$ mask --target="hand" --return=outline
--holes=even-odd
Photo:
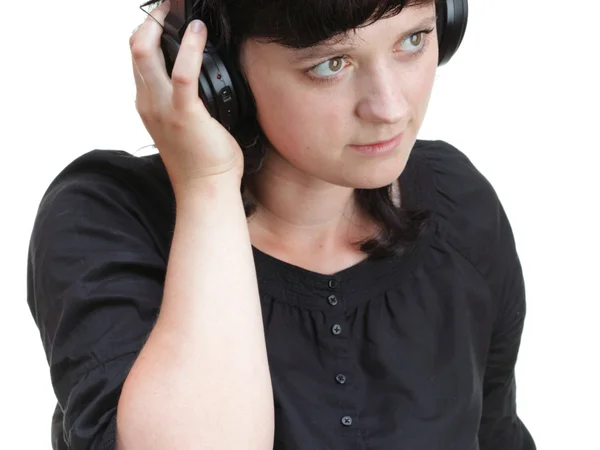
[[[159,24],[163,24],[169,9],[168,0],[152,11],[153,18],[149,16],[130,38],[130,44],[136,88],[136,108],[146,128],[152,137],[165,165],[174,189],[185,189],[206,179],[222,175],[240,180],[243,173],[243,154],[235,139],[221,124],[210,115],[198,94],[198,79],[201,68],[203,52],[207,37],[206,27],[199,21],[192,22],[186,31],[170,79],[167,73],[160,42],[163,30]]]

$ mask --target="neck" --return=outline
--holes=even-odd
[[[260,171],[248,182],[248,189],[251,196],[257,204],[257,208],[250,220],[249,225],[252,238],[259,247],[277,247],[287,252],[318,252],[331,253],[342,248],[347,249],[351,247],[353,242],[364,237],[367,221],[354,202],[354,189],[330,184],[308,176],[292,166],[275,153],[271,152]]]

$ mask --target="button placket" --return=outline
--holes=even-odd
[[[331,294],[327,296],[327,300],[330,305],[336,307],[339,303],[338,297],[334,294]],[[331,329],[332,333],[337,336],[341,334],[342,330],[341,324],[335,323]],[[335,279],[331,279],[327,282],[330,289],[334,289],[339,285]]]
[[[335,314],[336,318],[330,329],[332,334],[337,337],[342,339],[339,344],[339,351],[338,359],[346,359],[348,354],[348,350],[346,346],[349,342],[344,337],[344,333],[346,324],[343,322],[344,316],[342,312]],[[331,292],[326,297],[326,301],[332,309],[341,306],[341,287],[339,281],[333,278],[328,280],[327,285]],[[345,395],[347,387],[348,377],[346,373],[340,372],[334,373],[331,380],[338,385],[340,390],[340,395]],[[345,427],[351,427],[353,424],[353,418],[349,415],[340,415],[340,423]],[[349,406],[351,411],[353,407],[349,404],[344,407],[348,413]],[[342,366],[345,366],[344,362],[338,361],[338,367],[340,362]]]

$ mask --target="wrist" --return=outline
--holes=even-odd
[[[235,198],[241,200],[241,178],[232,174],[218,174],[186,181],[185,183],[173,183],[173,190],[175,195],[176,203],[181,206],[189,203],[196,204],[200,198],[204,204],[215,199],[228,202]]]

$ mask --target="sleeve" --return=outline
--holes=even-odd
[[[166,262],[143,221],[135,196],[119,181],[98,173],[87,173],[61,177],[51,186],[42,199],[31,235],[28,259],[28,304],[40,333],[50,370],[51,381],[57,400],[57,406],[53,422],[52,437],[54,448],[78,450],[116,449],[116,408],[123,383],[157,316],[162,294]]]
[[[526,295],[522,270],[510,224],[501,204],[497,199],[496,204],[496,216],[497,222],[496,239],[491,242],[494,246],[488,257],[495,261],[491,266],[488,275],[492,288],[492,292],[499,304],[498,313],[493,328],[484,377],[483,396],[483,408],[479,434],[480,450],[535,450],[536,446],[528,430],[517,414],[517,404],[515,371],[526,315]]]
[[[436,185],[439,200],[436,207],[445,224],[448,242],[473,264],[488,286],[494,314],[493,323],[489,339],[483,384],[483,396],[482,413],[478,436],[481,450],[535,450],[536,446],[529,432],[517,414],[517,405],[515,371],[526,315],[526,298],[524,278],[511,226],[501,202],[493,187],[464,154],[444,141],[428,141],[423,148],[435,173]]]

